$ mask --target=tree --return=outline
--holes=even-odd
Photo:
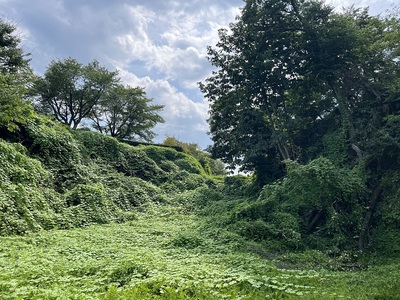
[[[291,159],[299,157],[298,147],[293,141],[298,128],[304,127],[304,119],[309,118],[316,119],[321,111],[313,110],[308,112],[311,116],[296,115],[306,101],[314,101],[310,98],[301,98],[302,104],[294,103],[290,92],[306,74],[302,67],[306,58],[306,54],[303,46],[307,44],[306,25],[311,28],[329,15],[332,9],[317,2],[305,2],[293,0],[271,0],[257,1],[253,0],[247,2],[237,23],[231,25],[230,31],[223,29],[219,31],[220,40],[217,44],[217,48],[208,47],[209,61],[219,69],[213,75],[200,84],[200,88],[210,102],[210,132],[214,142],[213,153],[234,168],[238,165],[244,170],[251,171],[255,170],[259,175],[267,170],[261,166],[272,166],[265,161]],[[313,10],[312,18],[306,24],[302,24],[303,16]],[[273,163],[276,168],[276,178],[280,172],[279,164]]]
[[[19,37],[15,34],[16,28],[13,24],[0,19],[0,68],[2,72],[11,73],[21,72],[22,71],[29,68],[29,61],[28,57],[31,55],[28,53],[24,53],[22,49],[19,45],[21,41],[20,41]]]
[[[160,105],[148,105],[153,100],[146,97],[146,93],[142,88],[126,86],[119,84],[107,90],[90,116],[93,121],[92,127],[102,133],[121,139],[133,139],[138,138],[146,141],[150,141],[155,137],[155,133],[151,129],[158,123],[164,122],[163,118],[157,113],[162,110],[164,106]]]
[[[72,58],[68,58],[64,60],[53,60],[45,73],[43,78],[38,78],[34,86],[35,93],[39,96],[38,101],[38,109],[42,112],[54,115],[55,119],[72,128],[76,129],[83,119],[88,118],[106,90],[118,81],[117,77],[117,72],[111,72],[102,66],[95,60],[86,65],[83,65]]]
[[[259,178],[274,168],[275,162],[290,159],[294,159],[306,165],[324,155],[337,167],[345,172],[352,170],[367,187],[367,192],[351,200],[358,203],[352,203],[341,194],[342,187],[335,192],[335,199],[326,204],[331,207],[340,201],[342,211],[351,207],[366,208],[356,215],[359,233],[358,247],[362,251],[371,241],[371,226],[380,222],[385,229],[395,227],[381,215],[381,222],[373,216],[380,207],[394,205],[400,180],[400,136],[398,132],[400,110],[399,99],[400,55],[400,19],[398,13],[386,16],[370,16],[367,9],[350,8],[342,13],[335,13],[332,8],[318,1],[286,0],[248,0],[239,19],[230,29],[220,31],[220,41],[215,48],[209,48],[209,60],[218,69],[199,86],[210,102],[210,131],[214,143],[212,153],[232,166],[241,165],[243,169],[254,170]],[[307,210],[318,212],[318,207],[313,203]],[[399,212],[390,216],[399,223]],[[347,242],[355,241],[349,233]],[[272,174],[278,176],[279,167]],[[264,183],[271,176],[265,176]],[[345,226],[339,229],[347,232]],[[323,193],[331,192],[327,188]]]
[[[0,135],[3,135],[2,128],[6,129],[9,132],[13,132],[19,130],[21,124],[25,124],[34,114],[33,108],[30,102],[24,101],[23,98],[26,92],[24,85],[16,79],[16,75],[10,74],[4,74],[0,72]]]
[[[26,123],[29,118],[33,116],[34,111],[30,103],[24,100],[26,92],[26,87],[29,81],[31,73],[29,62],[27,58],[30,54],[24,54],[22,49],[19,45],[21,40],[15,34],[16,27],[12,24],[0,19],[0,133],[4,129],[9,132],[17,131],[20,125]]]

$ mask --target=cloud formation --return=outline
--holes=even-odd
[[[206,59],[208,45],[214,45],[218,40],[218,29],[228,26],[240,12],[240,7],[244,5],[243,0],[153,0],[149,1],[135,0],[29,0],[0,0],[0,17],[16,22],[22,38],[25,51],[32,53],[32,66],[38,74],[42,74],[52,59],[72,57],[83,63],[96,59],[111,70],[118,69],[124,82],[131,85],[145,88],[147,95],[154,99],[154,103],[166,105],[162,114],[166,122],[157,126],[156,131],[159,135],[156,141],[162,141],[167,134],[187,142],[196,142],[203,148],[211,143],[206,133],[208,129],[207,118],[208,105],[198,89],[197,82],[202,81],[212,73],[212,67]],[[392,6],[396,0],[328,0],[327,2],[339,7],[348,6],[353,2],[357,6],[371,6],[372,13],[379,13]]]

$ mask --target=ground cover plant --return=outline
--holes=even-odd
[[[248,251],[243,251],[246,241],[238,236],[233,235],[227,238],[228,233],[224,232],[216,233],[212,236],[199,230],[202,221],[181,206],[148,206],[145,213],[137,213],[135,219],[123,224],[97,225],[77,229],[44,231],[24,236],[2,237],[0,247],[0,299],[7,299],[399,299],[397,287],[400,277],[397,264],[374,266],[361,271],[347,272],[337,272],[319,268],[296,269],[299,260],[289,268],[279,268],[270,260]],[[281,256],[281,260],[290,258]],[[312,257],[315,253],[304,256]]]

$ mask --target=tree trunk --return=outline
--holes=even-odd
[[[363,226],[360,233],[358,247],[360,251],[364,251],[366,242],[368,236],[367,235],[372,217],[374,211],[379,199],[379,197],[382,191],[382,186],[380,183],[374,190],[369,200],[369,205],[367,208]]]
[[[335,83],[330,82],[329,84],[333,91],[333,93],[335,97],[338,102],[338,105],[339,111],[342,117],[342,127],[343,131],[347,133],[349,141],[352,142],[354,138],[354,131],[353,123],[351,118],[351,114],[348,108],[348,104],[346,99],[345,98],[342,94],[339,87],[337,87]]]
[[[307,229],[307,233],[311,233],[314,229],[316,225],[322,214],[323,210],[317,209],[315,214],[314,214],[313,218],[309,224],[308,223]]]

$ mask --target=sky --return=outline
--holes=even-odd
[[[212,144],[208,133],[208,103],[198,88],[198,83],[210,76],[213,68],[207,59],[207,46],[214,46],[218,41],[218,29],[228,27],[240,13],[240,9],[245,3],[241,0],[0,0],[0,18],[13,22],[21,39],[24,51],[31,53],[31,66],[38,75],[43,75],[52,60],[71,57],[85,64],[95,59],[111,71],[118,70],[123,83],[144,89],[148,97],[153,99],[153,104],[161,104],[166,106],[160,114],[166,122],[158,125],[153,129],[157,134],[154,142],[161,142],[168,136],[172,136],[183,142],[198,144],[201,150]],[[353,4],[357,7],[370,7],[370,14],[379,14],[400,5],[400,0],[329,0],[325,1],[339,9]]]

